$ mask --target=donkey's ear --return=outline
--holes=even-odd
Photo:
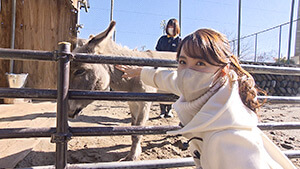
[[[88,45],[96,45],[102,42],[103,41],[108,40],[106,39],[111,39],[113,35],[115,28],[116,23],[115,21],[111,21],[111,22],[107,29],[101,33],[92,38],[88,43],[90,44]]]

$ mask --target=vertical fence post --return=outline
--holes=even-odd
[[[11,23],[12,21],[11,30],[11,44],[10,48],[13,49],[15,48],[15,42],[16,26],[16,0],[12,0],[12,18]],[[13,73],[14,71],[14,61],[12,58],[10,61],[10,71],[8,72]]]
[[[114,4],[114,0],[111,0],[111,4],[110,13],[110,22],[113,21],[113,14]],[[114,30],[113,37],[113,41],[116,41],[116,30]]]
[[[71,136],[68,130],[68,115],[67,117],[68,101],[69,79],[70,61],[71,51],[70,53],[71,45],[71,44],[67,42],[60,42],[58,48],[59,48],[58,53],[58,70],[57,74],[58,78],[57,85],[57,116],[56,133],[51,136],[51,142],[57,143],[56,144],[56,168],[58,169],[62,169],[66,167],[67,163],[67,143]]]
[[[254,62],[257,62],[257,35],[259,34],[255,34],[255,51]]]
[[[241,10],[242,7],[241,2],[242,4],[241,0],[237,0],[239,1],[238,4],[238,37],[237,52],[237,56],[240,57],[240,47],[241,41],[240,43],[241,39],[241,12],[242,8]]]
[[[290,59],[291,55],[290,57],[291,53],[290,55],[291,51],[291,47],[292,33],[293,22],[294,8],[294,0],[292,0],[291,8],[290,21],[289,35],[288,46],[287,61],[288,65],[290,63]]]
[[[236,53],[236,45],[235,40],[232,41],[233,45],[232,43],[233,49],[233,53]]]
[[[182,2],[183,1],[179,0],[179,25],[181,32],[180,30],[179,36],[181,36],[182,28],[181,21],[182,23],[181,19],[182,21],[181,13],[182,15]]]
[[[278,56],[278,62],[280,62],[281,54],[281,39],[282,29],[282,25],[280,25],[279,32],[279,43]]]

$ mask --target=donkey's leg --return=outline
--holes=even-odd
[[[145,126],[146,122],[147,121],[149,117],[149,113],[152,102],[128,102],[131,113],[132,121],[131,120],[132,126]],[[130,152],[125,158],[124,160],[127,161],[138,160],[142,151],[141,149],[141,145],[142,135],[132,135],[132,144]]]

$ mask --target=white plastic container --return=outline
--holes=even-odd
[[[27,80],[28,73],[17,74],[11,73],[6,73],[6,75],[8,82],[10,88],[24,88]],[[4,103],[10,104],[21,103],[28,102],[31,100],[20,98],[22,99],[5,98],[4,101]]]
[[[10,73],[6,73],[7,78],[9,85],[10,88],[23,88],[25,86],[27,79],[28,73],[16,74]]]

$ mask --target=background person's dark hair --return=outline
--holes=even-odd
[[[176,35],[180,34],[180,29],[179,22],[174,18],[172,19],[170,19],[167,24],[165,30],[168,35],[171,35],[167,32],[169,31],[167,30],[169,26],[175,27],[174,28],[174,33],[173,31],[174,35]]]

